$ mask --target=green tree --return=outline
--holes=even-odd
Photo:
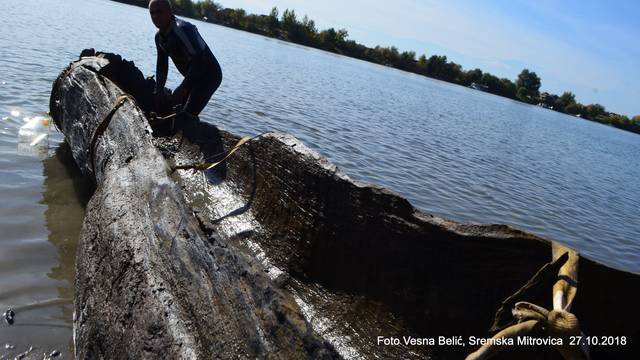
[[[599,116],[605,114],[605,107],[599,104],[590,104],[584,107],[585,115],[590,119],[594,119]]]
[[[411,71],[415,69],[416,67],[416,61],[415,56],[416,56],[415,52],[411,51],[406,51],[401,53],[397,65],[399,68],[404,70]]]
[[[522,99],[528,97],[536,98],[539,97],[539,89],[541,85],[541,81],[535,72],[532,72],[527,69],[523,69],[519,75],[516,81],[516,86],[519,94],[526,94],[526,97],[518,97]],[[524,88],[526,92],[520,92],[520,88]]]
[[[583,105],[575,102],[570,104],[565,107],[565,112],[569,114],[575,115],[582,114],[583,112]]]
[[[189,17],[192,17],[196,15],[196,11],[195,10],[194,5],[191,0],[175,0],[171,3],[173,4],[174,11],[181,15]]]
[[[363,45],[358,43],[353,40],[345,40],[340,46],[340,47],[345,55],[355,57],[361,59],[371,61],[365,57],[365,53],[368,48]],[[347,37],[342,37],[345,39]]]
[[[211,0],[203,0],[192,5],[196,14],[200,18],[205,18],[210,21],[215,19],[217,14],[222,8],[220,5]]]
[[[285,10],[282,16],[282,27],[286,30],[288,31],[294,28],[298,24],[295,12],[294,10],[285,9]]]
[[[335,51],[337,42],[336,39],[336,34],[337,34],[334,28],[330,28],[320,32],[318,36],[319,42],[321,47],[328,50],[333,51]]]
[[[397,48],[393,46],[389,47],[381,47],[377,46],[374,50],[377,54],[376,58],[380,59],[380,63],[382,64],[391,66],[399,62],[400,54]]]
[[[521,100],[527,102],[528,102],[527,96],[528,94],[526,88],[522,87],[519,87],[516,93],[516,97]]]
[[[338,43],[342,43],[345,42],[348,37],[348,32],[347,30],[343,28],[344,29],[339,29],[337,33],[336,34],[336,40]]]
[[[576,103],[575,96],[572,92],[565,92],[556,100],[555,107],[556,111],[566,112],[566,108],[570,105]]]
[[[235,27],[246,27],[246,13],[244,9],[226,9],[230,11],[228,11],[228,19],[229,23]]]
[[[490,93],[497,93],[500,87],[500,81],[497,77],[493,75],[488,73],[484,73],[480,79],[480,83],[487,86]]]
[[[446,56],[432,55],[427,61],[426,74],[429,76],[434,77],[438,79],[446,81],[453,82],[457,79],[459,79],[462,71],[462,69],[460,65],[452,62],[448,62]]]
[[[279,11],[277,7],[278,6],[274,6],[271,10],[269,16],[273,18],[278,19],[279,17]]]
[[[298,20],[296,15],[295,10],[286,9],[283,14],[281,23],[282,25],[282,29],[286,31],[287,38],[291,41],[298,43],[306,44],[308,39],[308,35],[303,23]]]
[[[515,83],[509,79],[503,77],[500,81],[500,85],[498,93],[500,95],[514,99],[516,98],[516,93],[517,91]]]
[[[416,64],[417,71],[422,74],[424,74],[426,73],[427,61],[425,54],[422,54],[419,58]]]
[[[478,83],[481,81],[483,74],[482,70],[478,68],[471,70],[462,73],[461,75],[460,82],[464,85],[471,85],[471,83]]]
[[[446,66],[447,62],[447,56],[432,55],[427,61],[427,68],[426,66],[427,75],[434,77],[439,77],[439,74],[442,73],[442,69]]]
[[[606,116],[600,117],[598,121],[620,128],[633,131],[637,131],[640,130],[635,124],[634,126],[633,120],[623,115],[616,114],[610,113]]]
[[[553,107],[555,110],[556,103],[559,97],[559,96],[552,94],[543,93],[540,97],[540,99],[543,103],[549,107]]]
[[[307,32],[315,34],[317,31],[314,21],[309,19],[307,15],[305,15],[302,22],[302,26],[304,27]]]
[[[268,27],[271,33],[274,34],[279,27],[280,25],[278,8],[274,6],[271,10],[270,14],[268,16]]]
[[[319,42],[320,47],[331,51],[335,51],[340,48],[344,46],[348,33],[345,29],[341,29],[337,31],[333,28],[330,28],[319,33],[317,37]]]

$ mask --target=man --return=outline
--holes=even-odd
[[[204,108],[209,100],[220,84],[222,79],[222,74],[220,66],[217,60],[198,32],[194,25],[175,17],[169,0],[150,0],[149,5],[149,10],[152,21],[158,29],[155,39],[157,49],[156,90],[157,101],[166,105],[167,103],[182,104],[182,111],[191,117],[197,117]],[[173,91],[171,98],[167,98],[164,91],[164,87],[167,79],[169,56],[184,78],[183,82]]]

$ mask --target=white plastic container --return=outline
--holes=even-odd
[[[18,154],[22,155],[35,156],[41,158],[46,158],[48,151],[48,137],[50,129],[50,121],[48,118],[40,116],[29,118],[25,118],[25,124],[18,130]]]

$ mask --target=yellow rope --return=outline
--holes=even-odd
[[[177,113],[173,113],[169,115],[165,116],[158,116],[155,112],[151,112],[149,116],[149,117],[151,121],[152,122],[156,120],[167,120],[176,116],[177,116]]]
[[[93,134],[89,149],[90,153],[90,158],[92,169],[95,176],[95,146],[98,138],[104,133],[115,113],[124,102],[129,99],[135,102],[135,99],[130,95],[125,93],[117,97],[110,111],[105,116],[96,129]],[[221,164],[242,146],[250,141],[263,135],[262,133],[253,137],[243,137],[231,148],[221,160],[214,162],[207,162],[194,164],[180,165],[173,167],[171,171],[180,170],[186,170],[190,169],[197,170],[209,170]],[[174,113],[164,117],[159,117],[154,114],[153,119],[156,120],[166,120],[174,117],[178,114]]]
[[[208,162],[196,164],[180,165],[172,168],[173,171],[180,169],[181,170],[186,170],[190,169],[197,170],[208,170],[213,168],[217,166],[223,162],[229,157],[243,145],[247,143],[251,140],[256,138],[257,136],[253,137],[244,137],[239,140],[226,154],[222,159],[216,162],[208,163]]]
[[[119,108],[127,99],[131,100],[135,102],[135,99],[130,95],[125,93],[118,96],[109,112],[105,116],[96,128],[93,134],[89,149],[92,172],[93,172],[95,177],[95,146],[99,137],[102,135],[110,123],[112,118],[115,113]]]

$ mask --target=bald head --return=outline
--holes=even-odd
[[[165,6],[169,8],[170,10],[172,9],[172,5],[170,0],[150,0],[149,3],[149,8],[151,8],[152,4],[157,3],[161,5],[155,5],[158,6]]]
[[[149,3],[149,10],[152,21],[157,28],[163,33],[166,33],[170,27],[172,19],[173,14],[172,13],[171,2],[168,0],[151,0]]]

